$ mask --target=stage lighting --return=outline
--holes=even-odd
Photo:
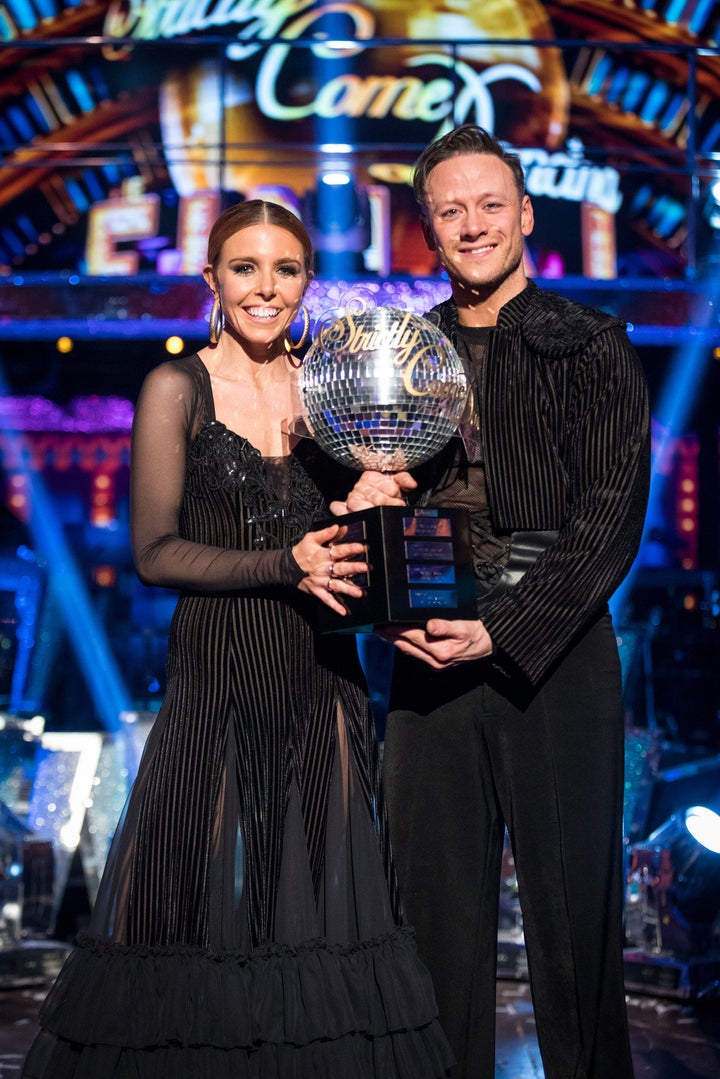
[[[336,277],[363,272],[364,266],[363,253],[371,241],[371,218],[369,198],[366,190],[356,184],[352,175],[339,163],[334,166],[329,164],[318,180],[316,188],[306,193],[303,200],[302,215],[315,249],[318,275]]]
[[[675,995],[697,995],[720,981],[720,816],[709,807],[696,805],[677,811],[642,842],[629,849],[625,912],[625,929],[628,948],[625,957],[626,985],[636,980]]]
[[[717,179],[709,186],[707,198],[705,204],[705,214],[708,222],[712,229],[716,230],[720,230],[720,179]]]
[[[692,836],[706,849],[716,854],[720,854],[720,816],[712,810],[703,806],[695,806],[688,809],[685,814],[685,825]]]
[[[165,348],[168,353],[172,355],[179,355],[185,350],[185,343],[183,338],[177,335],[172,335],[165,340]]]
[[[663,843],[668,847],[673,872],[672,897],[675,907],[691,930],[687,938],[687,946],[692,951],[707,947],[720,907],[720,817],[710,809],[702,806],[694,806],[674,815],[648,838],[648,842]]]

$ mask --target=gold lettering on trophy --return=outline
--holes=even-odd
[[[427,396],[456,399],[460,396],[460,391],[456,383],[448,383],[436,377],[425,380],[416,379],[417,372],[426,360],[430,362],[432,373],[436,376],[447,368],[447,360],[445,352],[438,344],[424,346],[415,352],[405,363],[403,373],[403,384],[407,392],[413,396]]]
[[[336,353],[344,357],[361,354],[376,353],[383,355],[395,368],[402,368],[402,380],[405,391],[412,396],[458,399],[463,389],[441,377],[449,370],[448,356],[442,341],[427,343],[421,328],[416,325],[417,317],[409,310],[400,318],[394,319],[386,326],[366,326],[355,318],[352,311],[346,308],[344,319],[333,319],[329,325],[321,329],[318,338],[320,344],[329,354]],[[355,312],[362,315],[365,311]]]

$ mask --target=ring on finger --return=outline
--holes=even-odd
[[[328,592],[332,593],[333,589],[332,588],[332,578],[329,574],[326,587]]]

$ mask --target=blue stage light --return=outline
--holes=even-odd
[[[352,181],[352,177],[348,172],[335,171],[323,173],[320,178],[320,183],[324,184],[331,187],[344,186],[349,185]]]
[[[40,474],[32,468],[32,454],[23,447],[23,433],[8,430],[7,434],[21,445],[16,459],[22,462],[21,469],[29,497],[30,515],[28,526],[36,554],[42,555],[45,561],[49,589],[62,612],[62,620],[88,688],[99,722],[110,731],[120,729],[120,714],[132,710],[131,697],[118,668],[105,631],[91,600],[87,584],[66,539],[62,522]],[[5,392],[4,381],[0,375],[0,394]]]
[[[712,351],[704,335],[700,332],[697,339],[681,346],[674,356],[658,401],[653,404],[653,416],[657,433],[652,460],[649,498],[643,537],[638,555],[626,577],[611,599],[610,607],[616,626],[625,620],[625,606],[630,595],[637,571],[643,566],[653,564],[653,557],[649,547],[656,529],[665,528],[665,493],[671,470],[668,466],[668,456],[673,450],[674,440],[685,432],[687,423],[703,382],[703,372],[711,361]],[[708,291],[699,298],[700,309],[695,324],[703,327],[708,307],[711,311],[720,294],[720,285],[708,282]]]
[[[685,812],[685,826],[696,841],[708,850],[720,855],[720,816],[708,807],[700,805],[688,808]]]

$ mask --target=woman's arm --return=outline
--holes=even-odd
[[[171,362],[154,369],[144,381],[134,416],[131,450],[131,537],[136,569],[143,583],[182,590],[217,591],[257,588],[273,584],[297,585],[305,575],[293,557],[291,549],[252,552],[232,550],[202,544],[180,538],[178,526],[185,485],[186,458],[192,411],[193,382],[178,365]]]

